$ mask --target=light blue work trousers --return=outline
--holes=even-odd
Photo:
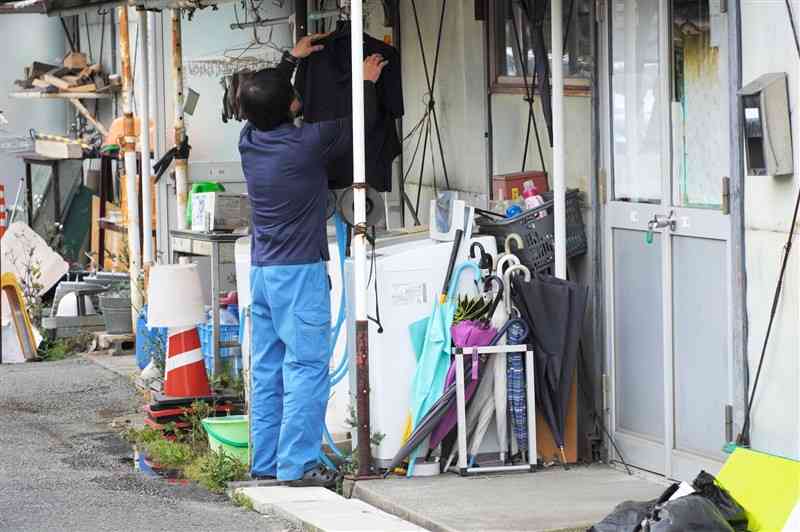
[[[280,480],[295,480],[317,465],[330,386],[329,373],[331,322],[329,284],[325,262],[298,265],[253,267],[251,271],[252,317],[251,377],[251,416],[250,421],[253,458],[251,473],[255,476],[275,476]]]

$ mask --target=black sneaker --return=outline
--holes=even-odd
[[[328,469],[321,465],[319,465],[314,468],[306,472],[301,479],[287,481],[283,484],[290,487],[320,487],[331,488],[335,487],[339,476],[337,472]]]

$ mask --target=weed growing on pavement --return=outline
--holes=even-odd
[[[192,449],[188,444],[160,439],[149,443],[145,445],[147,455],[152,461],[162,467],[169,469],[181,469],[189,465],[195,459],[195,455]]]
[[[30,320],[35,328],[40,329],[43,313],[42,291],[44,287],[41,281],[43,275],[41,262],[36,255],[36,243],[19,232],[14,235],[23,246],[19,255],[7,251],[4,256],[19,274],[17,277]]]
[[[248,510],[253,511],[254,507],[252,500],[241,492],[237,491],[231,496],[231,500],[234,505],[244,508]]]
[[[122,433],[124,437],[151,460],[163,468],[179,471],[183,477],[196,482],[213,492],[221,493],[230,481],[245,480],[248,476],[248,466],[232,456],[224,453],[209,450],[204,430],[200,422],[210,411],[205,411],[196,403],[192,405],[192,412],[187,418],[193,428],[174,441],[164,439],[162,432],[148,427],[137,429],[132,428]],[[205,403],[199,403],[209,408]]]
[[[247,479],[248,473],[248,466],[237,459],[223,452],[211,451],[195,459],[184,471],[186,478],[195,481],[213,492],[220,493],[226,488],[228,482]]]
[[[341,474],[339,484],[337,491],[341,494],[341,476],[351,476],[357,474],[359,469],[359,464],[357,452],[351,451],[345,458],[342,464],[338,468]],[[351,403],[348,407],[348,416],[345,420],[345,424],[351,428],[351,435],[357,431],[357,414],[355,406]],[[379,446],[386,436],[384,433],[371,433],[370,442],[372,446]]]
[[[52,339],[45,337],[37,349],[37,354],[40,359],[44,361],[54,361],[66,359],[76,354],[88,351],[93,338],[90,333],[84,333],[78,336],[69,338]]]
[[[127,441],[136,446],[143,446],[151,442],[163,439],[163,436],[161,432],[150,427],[136,428],[132,427],[124,431],[122,435]]]
[[[210,385],[212,389],[220,391],[229,391],[236,395],[239,399],[243,400],[245,389],[244,379],[240,373],[236,372],[236,376],[232,376],[233,371],[231,371],[232,363],[229,361],[223,361],[223,369],[220,373],[213,375],[210,379]]]
[[[201,401],[196,401],[191,404],[189,411],[183,418],[190,424],[189,430],[185,433],[181,433],[181,439],[190,445],[195,452],[199,454],[208,450],[208,439],[204,428],[202,424],[202,420],[213,415],[214,410],[208,403]]]

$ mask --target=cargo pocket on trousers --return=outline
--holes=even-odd
[[[295,312],[296,328],[296,351],[298,360],[309,362],[327,360],[330,345],[330,334],[331,324],[330,317],[326,312],[315,310],[300,310]]]

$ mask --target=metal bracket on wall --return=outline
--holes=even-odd
[[[724,215],[730,215],[730,178],[726,176],[727,177],[722,177],[722,189],[721,210]]]
[[[607,171],[604,169],[600,169],[598,177],[599,198],[601,203],[604,205],[607,203]]]

